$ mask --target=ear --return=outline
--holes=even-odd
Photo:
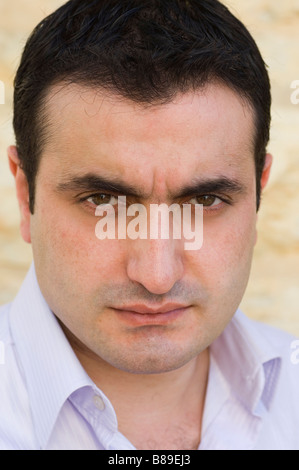
[[[31,215],[29,207],[29,187],[26,175],[25,174],[20,165],[20,161],[17,150],[15,146],[10,146],[7,150],[9,162],[9,166],[11,171],[15,179],[16,188],[16,192],[20,210],[21,218],[20,229],[22,237],[26,243],[31,243],[30,226]]]
[[[263,191],[267,184],[269,179],[272,165],[273,161],[273,157],[271,154],[267,154],[265,160],[265,162],[261,178],[261,191]],[[255,243],[257,243],[258,236],[257,229],[255,232]],[[258,218],[258,212],[257,214],[257,220]]]
[[[266,157],[264,166],[261,178],[261,188],[263,191],[268,182],[272,165],[273,161],[273,157],[271,154],[267,154]]]

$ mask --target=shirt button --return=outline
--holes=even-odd
[[[93,398],[94,405],[95,405],[98,410],[103,411],[105,408],[105,404],[103,400],[100,396],[96,395]]]

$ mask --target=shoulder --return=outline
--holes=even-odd
[[[244,334],[245,341],[247,340],[250,348],[255,345],[263,362],[266,386],[263,394],[262,399],[266,407],[266,412],[264,416],[264,425],[259,444],[261,449],[271,448],[277,450],[299,450],[298,436],[299,414],[299,338],[281,329],[259,322],[250,319],[241,315],[237,321],[238,325],[246,335]]]
[[[251,329],[251,335],[254,335],[263,350],[263,348],[271,352],[272,356],[280,359],[280,378],[289,375],[288,384],[295,383],[299,385],[299,337],[281,329],[267,324],[248,319],[245,320]]]
[[[283,402],[284,414],[289,410],[291,416],[296,417],[297,427],[299,424],[299,403],[298,399],[299,393],[299,338],[296,336],[276,328],[270,327],[265,327],[263,324],[260,329],[267,340],[272,346],[280,358],[280,370],[277,389],[277,397],[279,397],[280,404],[276,401],[277,405],[281,407]]]
[[[297,380],[299,379],[299,337],[292,334],[279,328],[268,325],[262,323],[254,322],[255,326],[259,331],[259,335],[267,345],[269,345],[281,360],[281,368],[287,372],[291,373],[294,379]],[[297,364],[298,368],[294,368]],[[293,374],[295,370],[297,373]]]
[[[262,349],[269,351],[273,354],[278,356],[285,360],[291,358],[291,351],[297,341],[299,346],[299,337],[297,337],[284,330],[262,322],[254,320],[244,315],[242,312],[238,311],[236,317],[237,323],[241,324],[243,331],[246,331],[246,336],[252,338],[257,345]]]
[[[9,317],[11,303],[0,307],[0,399],[1,403],[0,412],[0,450],[24,450],[33,448],[33,439],[32,424],[30,408],[25,382],[20,365],[20,362],[17,357],[13,340],[10,332]]]
[[[297,406],[297,398],[299,390],[299,338],[283,330],[267,324],[250,319],[238,311],[236,318],[235,326],[242,337],[243,344],[246,345],[247,355],[254,349],[259,362],[263,363],[266,375],[265,379],[271,381],[271,387],[275,392],[275,396],[285,397],[285,409],[295,407],[293,411],[299,420],[299,406]],[[275,366],[275,374],[273,369]]]
[[[273,351],[275,351],[280,361],[279,373],[277,375],[276,380],[273,379],[273,384],[274,393],[273,400],[269,409],[266,421],[269,434],[273,434],[273,442],[276,442],[275,449],[290,450],[299,450],[298,437],[299,413],[299,338],[289,333],[277,328],[259,323],[257,327],[265,342],[271,345]]]

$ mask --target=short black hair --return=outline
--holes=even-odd
[[[33,214],[34,207],[35,181],[47,133],[47,127],[43,112],[43,105],[51,87],[62,81],[102,88],[142,104],[156,104],[168,102],[178,93],[198,89],[213,81],[222,82],[242,96],[254,111],[255,121],[255,160],[257,184],[257,209],[259,208],[261,192],[260,180],[265,161],[266,149],[269,139],[271,112],[271,92],[267,68],[256,44],[246,27],[218,0],[70,0],[39,24],[28,39],[15,80],[14,109],[14,127],[17,147],[22,167],[28,180],[30,195],[30,209]]]

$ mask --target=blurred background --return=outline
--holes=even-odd
[[[274,156],[274,163],[270,183],[264,194],[258,223],[259,237],[254,256],[251,279],[245,296],[241,306],[244,312],[250,317],[281,328],[299,336],[299,105],[291,104],[292,82],[299,79],[299,0],[285,0],[281,2],[269,0],[230,0],[224,2],[236,16],[244,22],[254,37],[268,66],[272,84],[273,102],[271,139],[269,150]],[[0,105],[0,304],[11,301],[17,292],[32,260],[31,247],[23,242],[19,233],[19,213],[15,195],[13,179],[9,172],[6,154],[7,146],[14,143],[11,121],[12,117],[12,83],[26,39],[36,24],[44,17],[64,3],[60,0],[0,0],[0,79],[5,85],[5,103]]]

